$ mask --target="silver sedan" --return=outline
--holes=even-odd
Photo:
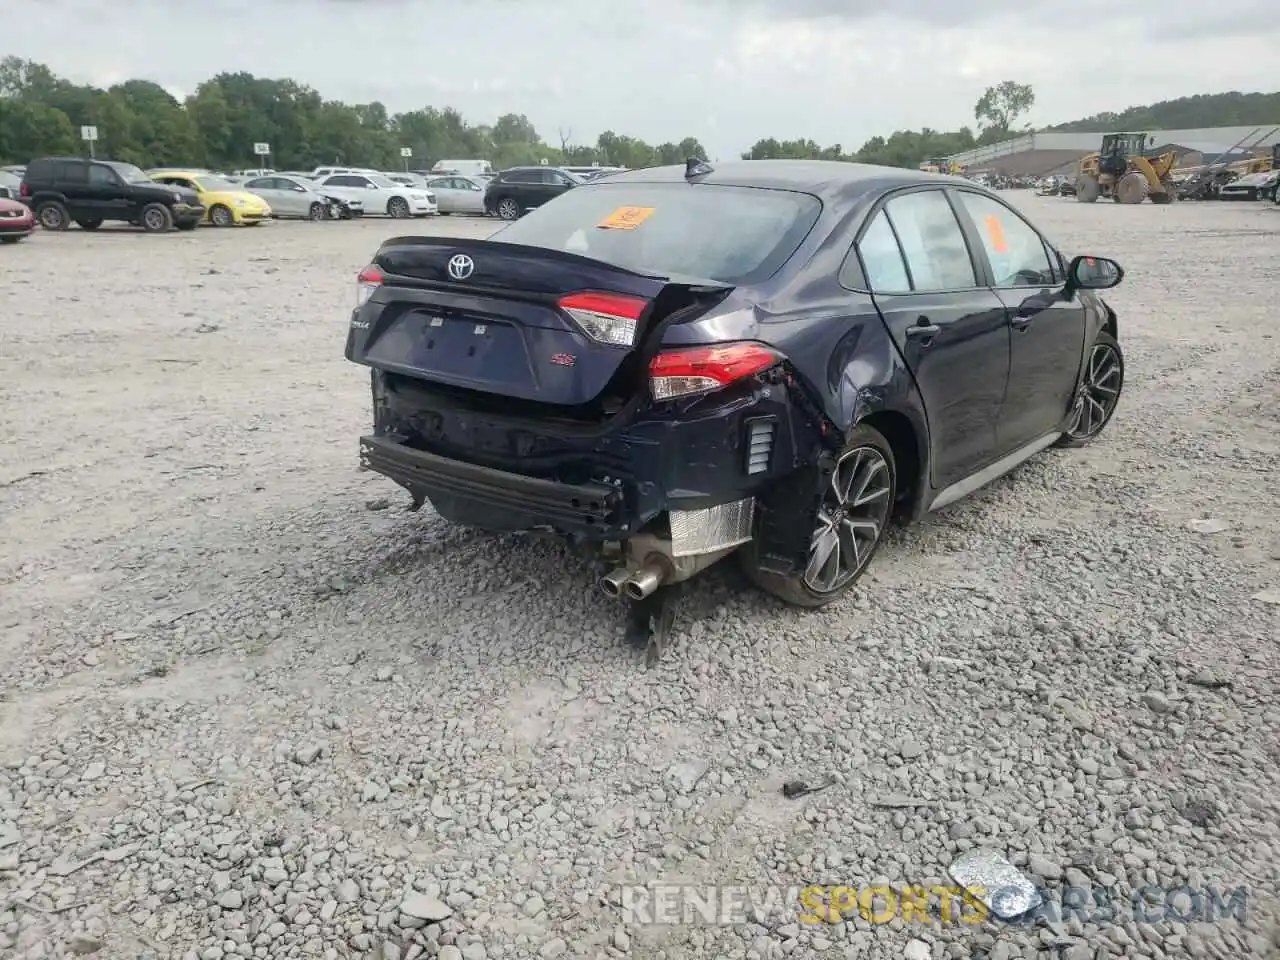
[[[273,174],[249,179],[241,184],[243,189],[260,197],[267,202],[275,216],[319,220],[326,218],[328,204],[325,197],[317,192],[315,183],[302,177]]]
[[[484,201],[484,187],[482,182],[460,175],[449,175],[426,179],[426,187],[436,195],[439,212],[443,214],[458,214],[481,215],[485,214]]]

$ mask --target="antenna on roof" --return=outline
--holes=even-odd
[[[694,157],[686,158],[685,178],[690,179],[711,173],[714,169],[707,161]]]

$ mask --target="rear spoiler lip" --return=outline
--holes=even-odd
[[[658,281],[667,284],[677,284],[708,292],[725,291],[733,289],[735,285],[711,279],[672,273],[666,275],[641,272],[571,252],[544,247],[478,238],[461,238],[409,235],[389,238],[380,244],[374,260],[388,247],[398,246],[441,247],[473,250],[496,249],[510,253],[534,253],[539,256],[560,261],[564,263],[603,266],[620,274],[639,279]]]

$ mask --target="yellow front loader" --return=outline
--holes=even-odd
[[[1118,203],[1137,204],[1149,199],[1158,204],[1172,203],[1176,198],[1176,188],[1171,175],[1178,156],[1174,150],[1155,156],[1146,153],[1147,133],[1115,133],[1104,135],[1100,150],[1081,159],[1076,180],[1078,202],[1094,202],[1100,197],[1111,199]]]
[[[919,169],[924,172],[928,172],[955,175],[960,175],[964,168],[950,159],[945,158],[931,158],[923,162],[919,165]]]

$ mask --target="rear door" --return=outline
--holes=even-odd
[[[1008,205],[974,191],[956,190],[953,194],[971,237],[978,242],[990,267],[993,286],[1005,307],[1011,334],[1011,351],[1009,381],[997,428],[997,440],[1001,457],[1041,438],[1059,428],[1072,407],[1082,359],[1087,322],[1085,306],[1076,294],[1064,299],[1066,284],[1057,255],[1038,232]]]
[[[73,219],[80,219],[94,216],[92,202],[89,196],[88,166],[87,162],[76,160],[53,160],[53,171],[57,189],[65,197],[68,210]]]
[[[942,187],[926,187],[892,194],[866,225],[857,242],[858,255],[877,306],[917,384],[930,426],[931,486],[939,490],[968,477],[996,459],[998,419],[1009,373],[1010,353],[1009,332],[1004,303],[985,284],[957,218]]]

